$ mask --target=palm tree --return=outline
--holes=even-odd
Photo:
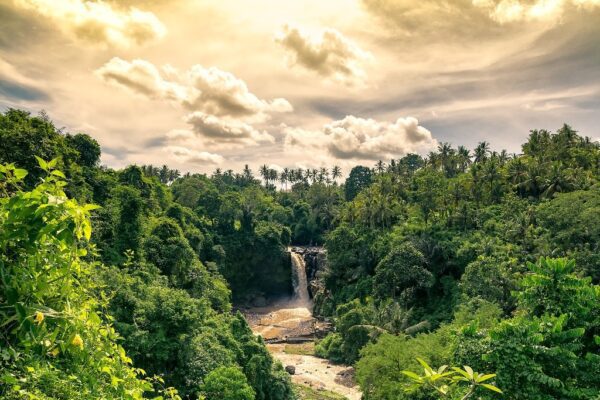
[[[448,177],[452,174],[453,170],[451,163],[452,158],[454,151],[449,143],[443,142],[438,145],[439,158],[442,169]]]
[[[522,184],[522,186],[529,194],[534,196],[539,197],[543,183],[542,173],[542,169],[540,165],[537,161],[533,161],[528,164],[526,178]]]
[[[573,182],[572,178],[563,167],[560,162],[553,162],[547,177],[544,181],[545,189],[543,193],[545,197],[550,198],[557,192],[562,192],[567,191],[573,188]]]
[[[475,160],[474,161],[475,163],[479,163],[485,161],[490,150],[490,147],[488,142],[484,141],[478,144],[474,151]]]
[[[466,147],[461,145],[462,146],[459,146],[457,151],[457,155],[460,171],[464,173],[468,167],[471,162],[471,158],[470,152]]]
[[[523,185],[527,178],[527,167],[520,157],[512,160],[508,166],[508,174],[511,182],[518,191],[519,195],[523,196],[524,192],[524,187]]]
[[[503,149],[498,156],[498,157],[500,164],[500,165],[504,165],[509,159],[509,157],[508,152],[504,149]]]
[[[326,168],[322,168],[324,167],[320,168],[317,174],[317,179],[318,183],[323,183],[325,179]]]
[[[268,187],[269,185],[270,175],[270,171],[269,167],[265,164],[264,164],[259,168],[259,172],[262,178],[264,179],[265,183],[265,187]]]
[[[311,172],[311,177],[313,185],[317,180],[318,172],[318,170],[316,169],[312,169]]]
[[[303,173],[304,174],[303,179],[307,184],[308,182],[308,181],[311,177],[311,170],[308,168],[304,170]]]
[[[319,172],[319,176],[321,177],[320,183],[327,182],[329,179],[329,172],[327,168],[323,167],[321,167]]]
[[[544,154],[548,148],[550,141],[550,134],[547,130],[542,129],[542,130],[531,130],[527,143],[522,146],[523,152],[527,155],[535,156],[539,156]]]
[[[482,196],[482,189],[480,184],[481,182],[482,169],[481,164],[475,163],[469,171],[471,176],[472,183],[471,188],[473,198],[478,205]]]
[[[336,179],[341,177],[341,169],[339,166],[335,165],[334,165],[332,169],[332,178],[335,184],[336,183],[337,183]]]
[[[172,182],[179,178],[181,175],[180,171],[176,169],[174,170],[170,170],[169,172],[169,176],[168,178],[169,182]]]
[[[389,165],[388,163],[387,171],[391,173],[395,173],[399,172],[397,170],[398,163],[397,165],[396,160],[392,159],[391,158]]]
[[[282,185],[282,190],[284,186],[284,184],[287,190],[287,186],[288,174],[289,170],[286,168],[280,173],[279,178],[279,179]]]
[[[250,169],[248,164],[247,163],[244,167],[243,172],[243,176],[246,181],[250,181],[253,177],[253,175],[251,169]]]
[[[268,174],[270,183],[271,182],[273,182],[274,183],[270,185],[274,188],[272,189],[275,190],[275,184],[274,184],[278,179],[278,172],[274,169],[269,169]]]
[[[304,181],[304,177],[303,170],[300,168],[298,168],[295,172],[296,181],[298,182],[302,182]]]
[[[431,151],[428,155],[427,160],[427,164],[431,167],[436,170],[439,168],[440,164],[440,159],[438,153]]]
[[[500,172],[499,166],[496,158],[492,158],[487,162],[485,163],[483,169],[484,177],[489,183],[490,187],[489,188],[491,197],[493,200],[496,196],[496,185],[502,176]]]
[[[164,184],[168,183],[169,169],[167,165],[163,165],[159,172],[158,176],[160,181]]]

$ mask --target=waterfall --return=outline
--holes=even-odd
[[[310,298],[308,290],[308,284],[304,259],[302,255],[291,251],[292,282],[293,282],[294,293],[293,300],[300,305],[310,307]]]

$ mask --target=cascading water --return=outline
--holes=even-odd
[[[253,324],[253,330],[262,336],[266,341],[286,340],[290,338],[294,338],[311,335],[314,331],[314,324],[315,320],[312,315],[312,302],[308,290],[308,281],[306,272],[306,268],[303,255],[295,252],[290,248],[288,248],[292,260],[290,264],[293,289],[293,294],[290,298],[281,299],[273,304],[260,310],[262,315],[257,324]]]
[[[310,307],[310,298],[308,290],[308,284],[306,272],[306,268],[303,256],[300,254],[290,251],[291,256],[292,278],[294,293],[293,301],[298,306],[304,306],[308,308]]]

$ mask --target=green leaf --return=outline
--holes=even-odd
[[[93,210],[102,208],[101,206],[94,204],[86,204],[84,207],[85,210],[87,211],[91,211]]]
[[[473,378],[474,373],[473,369],[469,366],[465,365],[464,368],[464,369],[469,375],[469,377]]]
[[[422,365],[426,372],[432,372],[432,368],[422,359],[418,357],[415,359]]]
[[[471,379],[471,376],[465,371],[457,367],[453,367],[452,369],[456,372],[464,376],[465,378],[470,379]]]
[[[486,383],[480,385],[483,387],[484,387],[489,390],[502,394],[503,392],[498,388],[497,387],[490,384],[484,384]]]
[[[476,380],[478,383],[483,382],[490,379],[495,377],[497,375],[495,374],[485,374],[487,375],[483,375],[477,378],[477,380]]]
[[[404,370],[400,372],[404,373],[403,374],[414,380],[421,381],[422,381],[422,378],[418,375],[412,371]]]
[[[88,221],[90,220],[86,220],[83,224],[83,229],[84,235],[87,240],[90,240],[92,231],[90,222]]]
[[[20,180],[21,180],[27,176],[28,172],[27,170],[23,169],[15,169],[14,172],[15,177]]]
[[[38,162],[39,165],[43,170],[48,171],[49,167],[48,168],[48,163],[44,160],[36,155],[35,157]]]
[[[51,174],[62,178],[65,179],[66,179],[66,177],[63,172],[62,172],[58,170],[53,170]]]

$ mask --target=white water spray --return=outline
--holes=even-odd
[[[306,269],[303,255],[290,251],[292,268],[292,280],[294,292],[293,302],[297,304],[295,305],[310,308],[310,298],[308,290],[308,282],[306,274]]]

